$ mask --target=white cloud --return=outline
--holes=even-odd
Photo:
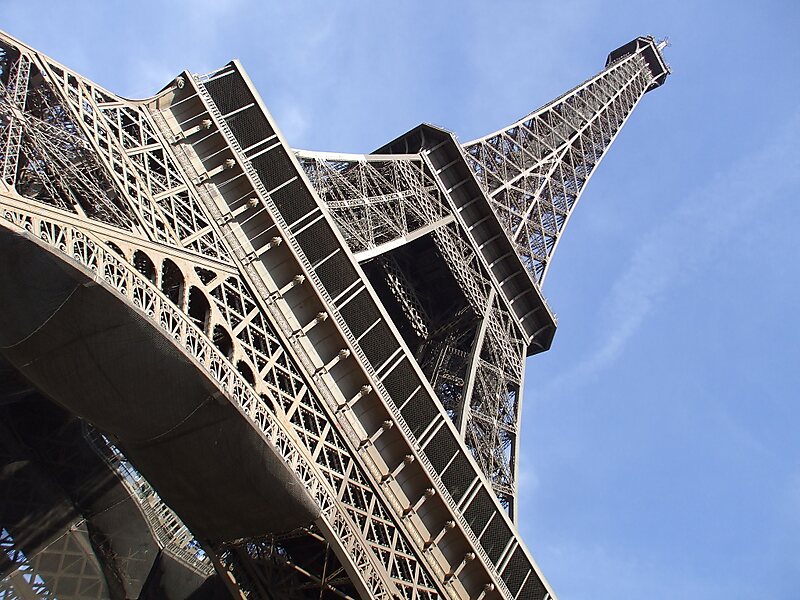
[[[288,142],[291,147],[302,147],[305,133],[306,133],[310,124],[304,114],[297,105],[290,104],[277,107],[275,111],[275,116],[277,123]]]

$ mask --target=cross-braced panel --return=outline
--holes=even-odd
[[[68,112],[64,111],[50,88],[38,76],[37,83],[30,82],[31,59],[24,54],[9,66],[7,86],[0,79],[0,114],[4,128],[0,134],[3,138],[3,180],[9,185],[14,186],[21,195],[42,202],[119,227],[130,229],[132,224],[128,208],[116,199],[111,182],[105,174],[90,145]]]
[[[522,343],[511,329],[509,317],[505,319],[505,329],[497,325],[501,309],[497,306],[486,312],[492,284],[474,249],[455,223],[444,221],[449,214],[442,192],[426,171],[424,161],[418,155],[397,157],[376,155],[358,156],[297,152],[298,158],[321,199],[325,201],[350,248],[357,256],[390,244],[403,242],[416,231],[430,232],[441,254],[454,274],[471,308],[464,313],[464,324],[457,318],[433,331],[423,305],[391,253],[379,254],[378,259],[388,288],[424,345],[421,364],[448,413],[459,421],[482,420],[465,426],[465,441],[506,506],[513,504],[518,404],[517,393],[521,377]],[[464,385],[477,374],[470,370],[470,354],[482,352],[502,372],[510,370],[513,381],[501,380],[508,389],[501,403],[494,389],[486,398],[487,386]],[[477,323],[475,315],[484,316],[493,324],[482,348],[472,349]],[[474,397],[464,398],[470,389]]]
[[[215,305],[227,321],[223,326],[235,332],[235,356],[242,356],[254,369],[256,377],[251,383],[265,398],[269,398],[274,409],[293,429],[298,439],[315,460],[320,471],[346,508],[348,514],[377,556],[382,558],[385,568],[406,598],[435,597],[437,593],[389,514],[360,470],[335,425],[331,422],[281,343],[277,334],[256,307],[255,299],[238,278],[230,276],[223,280],[210,282],[208,289]]]
[[[102,569],[93,552],[85,520],[81,519],[41,549],[29,555],[20,549],[9,532],[0,527],[0,550],[9,564],[6,576],[0,583],[0,600],[56,599],[73,600],[111,600]]]
[[[440,190],[426,170],[424,162],[419,156],[401,156],[337,155],[297,151],[296,155],[320,198],[325,202],[351,249],[356,254],[374,250],[388,243],[402,241],[414,232],[437,224],[447,217],[448,212]]]
[[[355,599],[359,597],[358,593],[330,544],[314,526],[281,535],[270,537],[227,549],[222,552],[222,559],[231,570],[243,576],[242,582],[246,588],[258,591],[261,596],[275,600],[328,600],[336,598]]]
[[[494,486],[501,502],[508,507],[513,505],[518,405],[523,345],[507,313],[495,303],[488,309],[492,280],[482,265],[474,248],[451,218],[443,193],[428,172],[420,155],[336,155],[301,151],[296,153],[314,188],[327,206],[350,248],[357,255],[372,257],[373,252],[405,242],[417,232],[431,233],[440,253],[454,275],[470,307],[444,325],[433,329],[420,299],[392,254],[387,252],[377,256],[387,287],[423,344],[420,354],[421,366],[428,376],[440,400],[452,418],[461,424],[465,442]],[[501,380],[506,390],[500,397],[493,386],[467,384],[483,371],[472,368],[471,354],[484,355],[483,362],[508,375]],[[491,326],[482,347],[474,348],[476,329],[481,318],[489,319]]]
[[[23,196],[125,229],[138,229],[153,240],[188,249],[217,260],[228,260],[226,252],[196,201],[188,191],[188,183],[160,140],[145,108],[114,95],[41,55],[19,48],[0,40],[0,145],[3,180]]]

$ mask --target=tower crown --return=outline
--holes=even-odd
[[[619,60],[632,54],[640,53],[649,67],[653,77],[653,82],[645,91],[649,91],[663,84],[670,72],[669,68],[666,64],[660,51],[668,45],[667,39],[657,42],[653,36],[640,36],[635,39],[611,52],[608,56],[605,66],[608,67]]]

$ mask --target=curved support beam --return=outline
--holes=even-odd
[[[5,307],[0,322],[0,344],[3,354],[26,378],[68,410],[84,418],[114,437],[126,454],[198,537],[216,543],[291,529],[314,521],[320,513],[301,483],[227,398],[225,393],[169,337],[138,310],[75,265],[70,265],[34,240],[0,226],[0,303]]]
[[[133,272],[99,244],[77,233],[63,248],[77,261],[71,261],[29,234],[0,223],[0,302],[6,309],[0,318],[0,349],[7,360],[48,396],[110,434],[162,497],[177,512],[198,538],[213,544],[278,533],[314,523],[329,531],[328,520],[347,519],[319,474],[262,400],[249,391],[246,382],[192,324],[141,276]],[[344,548],[334,548],[362,594],[368,589],[352,560],[359,535],[353,534]],[[134,306],[142,287],[147,301]]]

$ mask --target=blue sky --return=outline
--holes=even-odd
[[[552,350],[529,361],[525,392],[520,525],[529,547],[562,600],[800,598],[800,393],[798,295],[800,147],[799,2],[770,2],[382,2],[63,2],[0,0],[0,27],[114,91],[130,96],[149,96],[184,68],[201,73],[239,57],[293,146],[318,150],[369,151],[423,121],[451,129],[465,142],[511,122],[600,70],[608,52],[638,35],[669,36],[673,45],[665,52],[674,72],[665,86],[646,96],[590,183],[559,247],[543,290],[560,321]]]

